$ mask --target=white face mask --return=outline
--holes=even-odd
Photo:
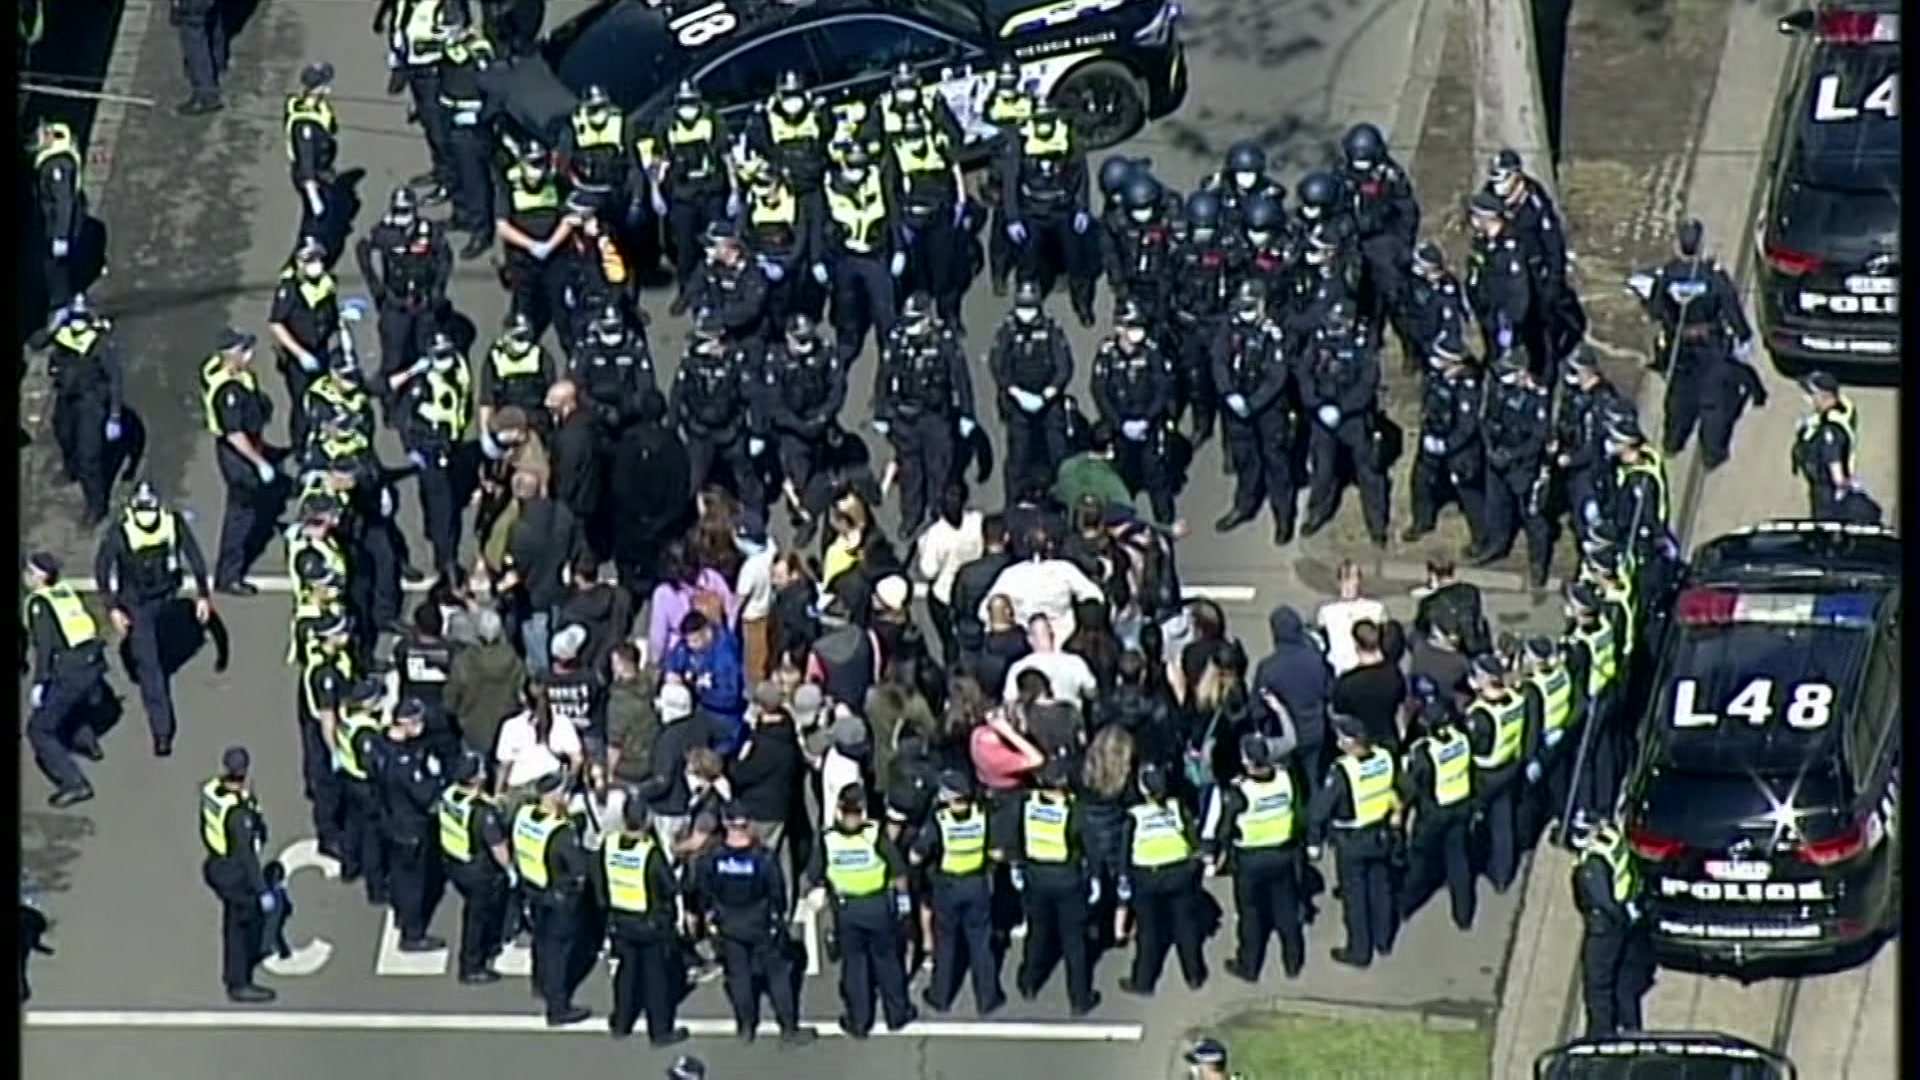
[[[1214,227],[1196,227],[1192,229],[1191,234],[1194,240],[1203,243],[1209,241],[1213,238],[1215,231]]]
[[[404,229],[410,229],[416,219],[413,211],[407,211],[392,211],[389,215],[389,221]]]
[[[910,87],[896,91],[895,96],[897,102],[903,106],[911,106],[917,103],[918,97],[918,90]]]
[[[1145,224],[1151,221],[1153,217],[1153,210],[1150,208],[1136,209],[1129,211],[1130,218],[1137,223]]]
[[[786,96],[781,99],[781,109],[790,114],[798,113],[804,109],[807,100],[802,96]]]
[[[1364,159],[1355,159],[1349,164],[1354,172],[1364,173],[1369,172],[1373,169],[1373,164],[1370,160]]]
[[[1251,322],[1257,320],[1260,314],[1260,307],[1256,304],[1247,304],[1236,308],[1236,317],[1243,322]]]
[[[1037,320],[1039,313],[1038,307],[1014,307],[1013,312],[1016,319],[1023,323],[1031,323]]]
[[[1518,385],[1521,381],[1521,374],[1517,372],[1511,372],[1499,375],[1499,380],[1502,385],[1509,386],[1513,386]]]
[[[616,329],[602,330],[599,335],[599,341],[604,345],[610,347],[617,346],[622,341],[622,334],[620,330]]]
[[[1250,243],[1257,247],[1262,247],[1266,245],[1271,237],[1270,233],[1263,231],[1251,231],[1247,233],[1247,238]]]
[[[1316,220],[1320,217],[1322,212],[1320,207],[1312,205],[1303,205],[1301,209],[1302,217],[1307,220]]]
[[[1255,184],[1259,176],[1257,172],[1245,171],[1234,173],[1235,184],[1242,189],[1251,189]]]
[[[862,167],[848,167],[843,171],[843,175],[848,182],[856,184],[861,183],[864,179],[867,171]]]
[[[698,104],[684,104],[676,108],[677,115],[685,122],[691,122],[698,117],[700,110]]]
[[[1146,333],[1144,329],[1135,327],[1124,330],[1122,336],[1122,340],[1131,347],[1137,348],[1146,340]]]
[[[456,365],[456,358],[452,356],[441,356],[435,358],[433,362],[433,367],[435,371],[444,373],[453,370]]]

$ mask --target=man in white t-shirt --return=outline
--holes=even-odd
[[[981,602],[977,614],[983,624],[988,622],[987,607],[993,595],[1005,595],[1013,602],[1017,620],[1026,620],[1035,615],[1045,615],[1061,640],[1071,639],[1076,627],[1072,606],[1078,601],[1105,601],[1105,594],[1080,568],[1070,561],[1056,557],[1053,540],[1043,535],[1030,538],[1035,549],[1029,559],[1011,565],[1001,572]]]
[[[1326,645],[1329,663],[1336,677],[1356,667],[1359,663],[1352,635],[1353,626],[1363,620],[1384,626],[1388,618],[1386,608],[1380,601],[1362,595],[1362,573],[1355,561],[1343,561],[1338,570],[1339,598],[1321,605],[1316,617],[1316,624]]]
[[[771,672],[770,616],[773,600],[772,567],[779,551],[766,526],[764,516],[747,509],[735,524],[735,547],[745,557],[735,581],[735,590],[740,602],[739,621],[745,683],[752,686],[767,678]]]
[[[1034,615],[1028,621],[1028,640],[1031,651],[1008,669],[1003,697],[1005,703],[1012,704],[1018,699],[1019,675],[1030,670],[1036,670],[1046,676],[1050,689],[1050,700],[1080,706],[1092,702],[1098,694],[1098,683],[1090,668],[1080,656],[1058,650],[1050,620],[1044,615]]]

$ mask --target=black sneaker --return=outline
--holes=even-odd
[[[173,749],[173,742],[171,738],[158,738],[154,740],[153,749],[155,757],[168,757],[172,755]]]
[[[816,1041],[817,1033],[814,1028],[807,1026],[802,1026],[781,1033],[780,1040],[783,1045],[791,1047],[800,1047],[809,1045]]]
[[[1371,959],[1365,960],[1360,960],[1348,949],[1344,947],[1336,947],[1330,950],[1330,956],[1335,962],[1358,969],[1365,969],[1370,967]]]
[[[229,988],[226,993],[229,1000],[236,1003],[253,1004],[269,1003],[277,999],[276,992],[268,988],[250,984],[244,986]]]
[[[546,1022],[549,1027],[567,1026],[581,1022],[589,1018],[592,1014],[592,1010],[586,1006],[574,1005],[558,1011],[548,1011],[546,1018]]]
[[[424,935],[415,939],[402,939],[398,946],[400,952],[407,953],[417,953],[428,952],[444,948],[447,944],[443,939],[430,935]]]
[[[837,1026],[847,1037],[857,1040],[863,1040],[868,1038],[868,1031],[857,1029],[849,1016],[843,1013],[837,1019]]]
[[[103,761],[105,756],[103,748],[96,738],[76,748],[78,753],[95,763]]]
[[[487,252],[492,247],[494,240],[493,234],[487,231],[476,229],[473,233],[468,243],[460,251],[460,258],[464,260],[471,260],[479,257]]]
[[[227,595],[239,597],[252,597],[259,593],[258,587],[249,582],[243,581],[231,582],[217,587],[217,591]]]
[[[689,1039],[691,1034],[687,1027],[677,1027],[659,1037],[649,1039],[650,1045],[657,1048],[661,1048],[676,1045]]]
[[[1236,958],[1230,958],[1223,963],[1223,969],[1231,976],[1246,983],[1257,983],[1258,979],[1257,974],[1249,970]]]
[[[483,968],[461,974],[458,981],[464,985],[485,985],[499,982],[502,977],[498,972],[488,968]]]
[[[1080,1018],[1089,1014],[1099,1007],[1103,999],[1099,991],[1091,991],[1088,999],[1084,1006],[1074,1006],[1070,1008],[1070,1015],[1074,1018]]]
[[[1120,990],[1131,995],[1143,997],[1151,997],[1153,993],[1152,988],[1142,988],[1129,976],[1119,979],[1118,986]]]
[[[1243,525],[1252,519],[1252,514],[1239,511],[1231,511],[1214,522],[1214,529],[1220,533],[1227,533]]]
[[[899,1023],[888,1021],[886,1026],[888,1031],[897,1032],[916,1022],[920,1015],[918,1010],[910,1006],[906,1015]]]
[[[950,1008],[950,1003],[944,1004],[938,1002],[934,999],[932,988],[923,991],[922,1000],[927,1007],[936,1013],[946,1013]]]
[[[83,783],[78,786],[58,790],[48,798],[48,804],[55,809],[62,809],[93,799],[95,794],[90,785]]]

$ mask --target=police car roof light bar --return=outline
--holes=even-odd
[[[1737,623],[1800,626],[1830,626],[1855,629],[1871,627],[1876,600],[1870,593],[1836,593],[1824,594],[1764,592],[1748,593],[1705,587],[1685,589],[1676,600],[1676,609],[1681,625],[1698,627],[1731,625]]]
[[[1816,37],[1824,43],[1839,45],[1863,45],[1881,43],[1897,43],[1899,39],[1899,15],[1852,10],[1821,11],[1816,17],[1815,28]]]

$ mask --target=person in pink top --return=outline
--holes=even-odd
[[[1020,790],[1027,774],[1044,764],[1045,756],[1018,728],[1019,719],[1012,711],[997,706],[988,709],[969,737],[969,754],[977,780],[992,792],[1008,792]]]
[[[675,541],[662,551],[659,564],[661,579],[651,596],[647,635],[651,655],[664,657],[677,639],[678,628],[700,592],[710,592],[720,597],[725,610],[728,627],[734,627],[740,603],[730,583],[718,571],[700,568],[692,561],[684,541]]]

